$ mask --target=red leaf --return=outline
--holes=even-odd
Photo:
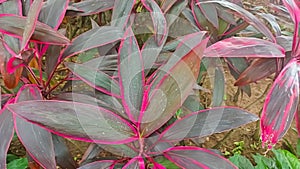
[[[271,148],[278,140],[282,138],[289,128],[294,117],[295,112],[296,112],[299,100],[299,76],[300,64],[296,60],[292,60],[289,64],[286,65],[284,69],[280,72],[268,94],[265,101],[261,117],[261,132],[262,142],[268,145],[268,148]]]
[[[267,58],[284,57],[285,55],[285,51],[282,47],[277,44],[264,40],[256,38],[238,37],[233,37],[220,41],[219,41],[208,47],[205,51],[205,57],[256,57]]]
[[[28,43],[31,37],[32,36],[35,29],[38,18],[39,13],[42,7],[43,1],[44,0],[34,0],[30,8],[27,16],[26,23],[23,33],[22,41],[21,46],[22,51],[24,48]]]

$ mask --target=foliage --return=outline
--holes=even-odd
[[[286,150],[277,149],[273,149],[272,152],[273,152],[275,156],[273,157],[269,157],[269,158],[259,154],[255,155],[253,155],[256,165],[254,167],[251,163],[247,158],[239,154],[235,154],[235,155],[229,158],[229,160],[235,164],[235,165],[241,169],[263,169],[267,168],[278,169],[295,169],[300,167],[300,162],[298,158],[290,152]]]
[[[8,162],[7,167],[9,169],[26,169],[28,166],[28,162],[26,158],[20,158],[12,154],[8,154],[7,157],[7,164]]]
[[[216,58],[222,57],[228,66],[233,76],[237,79],[242,76],[241,72],[248,69],[249,61],[243,57],[276,58],[284,57],[285,49],[276,43],[276,39],[268,27],[255,16],[241,7],[237,1],[228,1],[168,0],[164,1],[144,0],[137,1],[133,0],[88,0],[74,3],[70,1],[50,0],[38,0],[30,1],[12,0],[10,1],[0,1],[0,31],[1,73],[5,86],[1,86],[7,93],[2,95],[3,100],[0,115],[0,143],[0,168],[6,168],[6,154],[15,131],[27,151],[30,162],[47,169],[54,169],[58,165],[64,168],[142,168],[165,168],[175,165],[181,168],[237,168],[230,161],[210,150],[192,146],[177,146],[181,140],[196,138],[226,131],[257,120],[257,116],[239,108],[222,106],[225,83],[221,64]],[[200,65],[213,68],[214,85],[212,107],[204,109],[197,97]],[[66,16],[89,16],[95,13],[100,21],[91,21],[91,29],[74,37],[70,40],[64,36],[63,21]],[[68,138],[92,143],[86,152],[79,166],[73,160],[62,138]],[[269,40],[250,37],[232,37],[250,24]],[[290,74],[297,76],[297,62],[293,61],[279,76],[289,82],[288,78]],[[101,148],[114,154],[111,158],[93,161]],[[102,24],[101,19],[110,14],[109,25]],[[296,93],[298,91],[296,79],[292,79],[291,84]],[[249,85],[240,88],[250,96]],[[75,90],[78,84],[82,84],[86,87]],[[179,18],[181,13],[185,18]],[[292,101],[298,101],[296,96]],[[286,93],[287,97],[292,93]],[[66,90],[70,87],[71,91]]]

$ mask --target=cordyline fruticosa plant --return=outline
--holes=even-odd
[[[234,107],[217,107],[201,110],[195,108],[195,100],[189,101],[198,77],[203,54],[208,57],[216,57],[222,53],[224,57],[241,57],[245,56],[264,57],[282,57],[284,50],[276,44],[273,35],[259,20],[236,4],[225,1],[206,1],[201,4],[197,1],[190,2],[169,0],[165,1],[143,0],[137,2],[133,0],[88,0],[76,3],[57,0],[42,0],[28,1],[13,0],[9,1],[0,1],[0,29],[1,75],[7,89],[17,88],[16,93],[2,95],[3,107],[0,114],[0,168],[5,168],[6,154],[15,130],[30,157],[43,168],[52,169],[59,165],[63,168],[77,168],[60,137],[96,143],[104,149],[116,154],[116,158],[96,161],[82,165],[81,168],[167,168],[158,162],[161,157],[182,168],[236,168],[232,163],[210,150],[189,146],[174,146],[181,140],[205,136],[232,129],[247,123],[257,120],[256,116]],[[176,43],[166,43],[174,18],[191,5],[199,9],[214,8],[225,8],[245,15],[244,19],[263,33],[270,41],[253,38],[228,38],[224,35],[222,43],[216,43],[218,35],[208,34],[203,29],[194,29],[192,33],[172,36]],[[101,13],[112,9],[110,26],[100,26],[92,21],[92,29],[69,41],[58,29],[65,15],[87,15]],[[151,33],[140,49],[134,31],[137,12],[149,11]],[[63,91],[57,94],[52,91],[64,83],[68,84],[78,78],[96,90],[91,94],[83,90],[79,93],[68,93]],[[99,56],[82,63],[65,62],[65,59],[92,49],[96,49]],[[55,74],[62,62],[72,72],[60,82],[54,82]],[[169,121],[182,106],[192,111],[174,122]],[[170,51],[168,57],[160,58],[163,51]],[[227,25],[225,30],[233,32],[230,27],[233,23]],[[204,21],[200,17],[198,21]],[[208,43],[210,47],[205,49]],[[201,27],[201,22],[197,24]]]
[[[298,58],[300,54],[299,45],[300,0],[283,0],[284,7],[273,6],[281,16],[290,16],[294,24],[294,32],[293,36],[285,36],[283,35],[274,15],[267,15],[260,13],[258,15],[268,18],[276,36],[277,43],[284,47],[286,52],[284,58],[271,59],[269,58],[262,58],[254,60],[249,67],[242,72],[234,85],[243,86],[269,76],[275,73],[275,80],[269,92],[268,93],[263,107],[260,124],[261,128],[261,134],[262,142],[268,145],[268,148],[272,148],[272,146],[278,142],[290,128],[293,118],[295,118],[299,135],[300,131],[299,114],[299,73],[300,67]],[[226,42],[223,46],[227,46]]]

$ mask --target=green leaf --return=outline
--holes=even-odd
[[[7,154],[7,158],[5,159],[7,159],[7,163],[11,162],[17,159],[19,159],[19,157],[13,154]]]
[[[277,164],[279,165],[278,167],[282,169],[296,169],[300,168],[300,162],[297,157],[288,151],[286,150],[272,150],[275,155]]]
[[[22,158],[14,160],[9,163],[8,162],[7,169],[26,169],[28,167],[28,163],[27,158]]]
[[[300,156],[300,138],[298,138],[296,148],[297,156]]]
[[[272,158],[268,158],[263,156],[259,154],[257,155],[253,155],[253,157],[255,161],[255,162],[257,165],[256,164],[255,169],[278,169],[276,165],[276,163]]]
[[[159,157],[155,159],[156,162],[162,165],[167,168],[174,169],[180,169],[180,167],[179,167],[164,157]]]
[[[229,158],[229,160],[233,163],[240,169],[254,169],[254,167],[251,163],[250,160],[243,156],[239,154],[235,154],[235,155]]]

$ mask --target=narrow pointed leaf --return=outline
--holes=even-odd
[[[267,95],[266,100],[264,104],[262,113],[261,118],[261,132],[262,142],[268,145],[268,148],[271,148],[278,140],[282,138],[289,128],[291,124],[298,106],[299,100],[299,80],[300,64],[295,60],[293,60],[280,72]]]
[[[71,101],[88,104],[96,106],[99,106],[111,111],[125,118],[127,118],[126,114],[125,114],[123,106],[121,104],[117,98],[104,94],[100,95],[103,97],[97,97],[97,94],[93,97],[94,96],[89,93],[76,93],[75,91],[71,91],[73,92],[63,93],[57,95],[52,99],[54,100],[58,100]]]
[[[196,147],[192,147],[186,146],[187,147],[179,146],[181,147],[177,147],[171,148],[164,153],[164,156],[171,161],[182,168],[191,169],[221,169],[219,168],[226,169],[238,169],[237,167],[228,160],[221,156],[213,152],[206,149]]]
[[[202,12],[208,21],[217,29],[219,29],[219,21],[217,12],[216,5],[210,4],[201,4],[200,2],[199,6]],[[199,0],[196,1],[199,2]]]
[[[16,132],[20,140],[26,149],[26,150],[35,161],[45,168],[54,169],[56,168],[55,154],[52,139],[51,133],[46,130],[19,117],[15,117],[15,126]],[[16,98],[16,102],[19,102],[31,100],[37,100],[42,99],[42,95],[40,91],[37,86],[33,85],[25,85],[20,89]],[[42,152],[48,152],[46,153],[40,153]]]
[[[176,0],[164,0],[163,2],[162,0],[161,9],[165,14],[176,2]]]
[[[276,59],[264,58],[260,58],[255,60],[251,63],[251,64],[246,70],[241,73],[234,85],[239,86],[241,86],[246,85],[264,78],[269,76],[275,72],[276,70]]]
[[[192,90],[194,83],[195,83],[199,73],[200,64],[204,49],[205,49],[208,39],[205,39],[199,42],[198,38],[198,43],[192,48],[188,49],[188,51],[179,51],[186,54],[181,58],[175,58],[169,61],[165,66],[160,69],[161,73],[154,81],[151,87],[151,91],[149,93],[149,101],[148,105],[141,122],[143,123],[141,127],[145,135],[148,135],[160,127],[168,120],[169,120],[180,107],[188,96]],[[178,49],[186,49],[185,47]],[[183,46],[185,44],[180,44]],[[181,55],[178,56],[181,57]]]
[[[186,0],[182,0],[178,1],[173,1],[176,2],[169,10],[168,8],[168,11],[165,16],[166,17],[167,25],[168,23],[168,28],[170,28],[170,27],[176,20],[182,12],[186,7],[188,3],[188,1]],[[183,24],[182,26],[184,26]]]
[[[216,107],[216,108],[201,110],[197,112],[192,113],[178,120],[165,130],[161,135],[160,141],[166,142],[173,141],[178,141],[189,138],[201,137],[208,136],[215,133],[219,133],[236,128],[241,126],[258,120],[259,118],[255,115],[248,112],[244,110],[232,107]]]
[[[122,38],[123,34],[123,32],[120,28],[108,26],[102,26],[104,27],[96,28],[92,29],[84,33],[83,33],[74,39],[72,41],[71,45],[68,46],[62,55],[61,59],[63,59],[77,54],[88,50],[97,47],[102,46],[118,41]]]
[[[96,107],[91,105],[74,102],[60,101],[26,101],[10,105],[9,104],[9,109],[16,114],[21,117],[33,123],[35,123],[58,135],[65,137],[84,141],[100,143],[105,144],[123,144],[132,141],[136,139],[135,134],[135,129],[127,122],[117,115],[107,110],[100,107]]]
[[[43,7],[40,12],[38,20],[48,25],[56,30],[57,30],[61,23],[65,15],[67,9],[68,3],[69,5],[69,0],[63,0],[65,1],[57,0],[49,0],[47,1],[46,1]]]
[[[149,11],[153,21],[154,29],[155,40],[158,46],[160,46],[164,41],[168,33],[167,24],[165,17],[160,8],[154,0],[141,0],[141,1],[147,10]]]
[[[285,55],[285,50],[280,46],[271,42],[264,40],[256,38],[236,37],[232,37],[218,42],[208,47],[205,51],[205,57],[260,57],[265,58],[284,57]]]
[[[82,16],[91,15],[99,13],[104,12],[113,8],[115,0],[85,0],[77,3],[73,3],[68,6],[68,10],[67,15],[72,15],[70,16],[77,15]]]
[[[22,2],[18,0],[11,0],[0,4],[0,13],[7,13],[11,14],[22,15]]]
[[[111,25],[116,27],[125,28],[127,24],[129,18],[131,14],[133,8],[135,4],[136,0],[125,0],[127,1],[121,0],[115,0],[114,5],[111,22],[112,22]]]
[[[144,82],[145,80],[143,63],[141,53],[136,39],[130,27],[125,33],[124,38],[121,42],[120,46],[118,62],[119,68],[119,79],[120,83],[121,93],[122,102],[127,113],[130,118],[134,121],[138,121],[139,115],[141,109],[143,97]]]
[[[219,67],[216,67],[215,70],[214,75],[215,73],[214,80],[214,85],[213,92],[212,105],[213,107],[220,106],[222,105],[225,92],[225,79],[223,71],[224,70]]]
[[[101,71],[97,71],[99,70],[92,68],[94,67],[89,67],[85,65],[72,63],[73,62],[69,62],[65,64],[74,74],[89,85],[93,87],[98,90],[110,95],[119,97],[120,93],[119,84],[112,78],[106,74]]]
[[[77,165],[73,158],[73,157],[70,152],[69,149],[66,144],[64,138],[58,136],[54,134],[52,134],[52,138],[55,152],[55,158],[57,162],[57,166],[58,165],[63,168],[70,169],[75,169]]]
[[[233,3],[226,1],[217,1],[211,0],[213,1],[205,1],[200,2],[200,4],[204,4],[208,3],[209,4],[214,3],[219,4],[224,7],[228,8],[236,12],[235,14],[242,18],[246,21],[253,26],[262,33],[269,39],[273,42],[276,42],[275,38],[271,32],[267,27],[265,24],[252,14],[246,10],[239,6]]]
[[[78,168],[79,169],[96,169],[94,168],[101,169],[107,169],[111,167],[115,162],[116,161],[110,160],[104,160],[100,161],[96,161],[91,163],[89,163]]]
[[[37,21],[36,26],[36,28],[33,33],[31,39],[33,41],[43,44],[64,45],[69,44],[69,40],[67,38],[57,31],[52,29],[52,28],[47,25]],[[27,23],[26,22],[26,17],[24,17],[8,14],[1,14],[0,17],[0,32],[19,38],[22,38],[23,32],[24,32],[24,28]]]
[[[38,18],[39,13],[42,7],[43,1],[44,0],[34,0],[30,8],[26,19],[26,23],[23,34],[21,45],[21,49],[25,49],[24,48],[28,43],[31,37],[32,36],[35,29]]]
[[[0,112],[0,143],[1,141],[0,148],[0,168],[6,169],[6,160],[7,154],[11,141],[13,137],[14,131],[14,126],[12,113],[10,112],[5,108],[3,108]]]
[[[293,39],[292,50],[296,56],[298,56],[300,52],[299,47],[299,35],[300,37],[299,31],[300,15],[299,17],[300,10],[299,6],[299,2],[294,0],[284,0],[283,2],[288,11],[289,12],[292,19],[294,23],[294,32]]]
[[[276,16],[273,15],[268,13],[269,14],[263,13],[258,13],[258,15],[259,15],[265,19],[271,26],[273,30],[275,33],[276,37],[281,35],[281,29],[279,24],[276,20]]]
[[[123,169],[145,169],[145,165],[144,161],[142,157],[137,157],[132,159],[126,164],[124,164],[126,165],[121,168]]]
[[[61,46],[50,45],[47,50],[46,52],[45,63],[45,71],[47,74],[49,78],[50,76],[50,75],[55,72],[53,72],[58,61],[60,55],[59,51],[61,51]]]
[[[226,58],[225,61],[227,62],[230,72],[231,75],[237,80],[243,71],[249,67],[249,63],[246,58]],[[240,89],[246,93],[250,98],[251,94],[251,90],[250,85],[245,85],[240,87]]]
[[[141,50],[142,56],[144,61],[144,67],[145,75],[149,74],[148,73],[155,64],[155,62],[157,59],[159,55],[162,50],[163,47],[166,40],[166,37],[165,40],[161,45],[157,45],[156,41],[155,40],[155,35],[153,35],[145,42]]]

